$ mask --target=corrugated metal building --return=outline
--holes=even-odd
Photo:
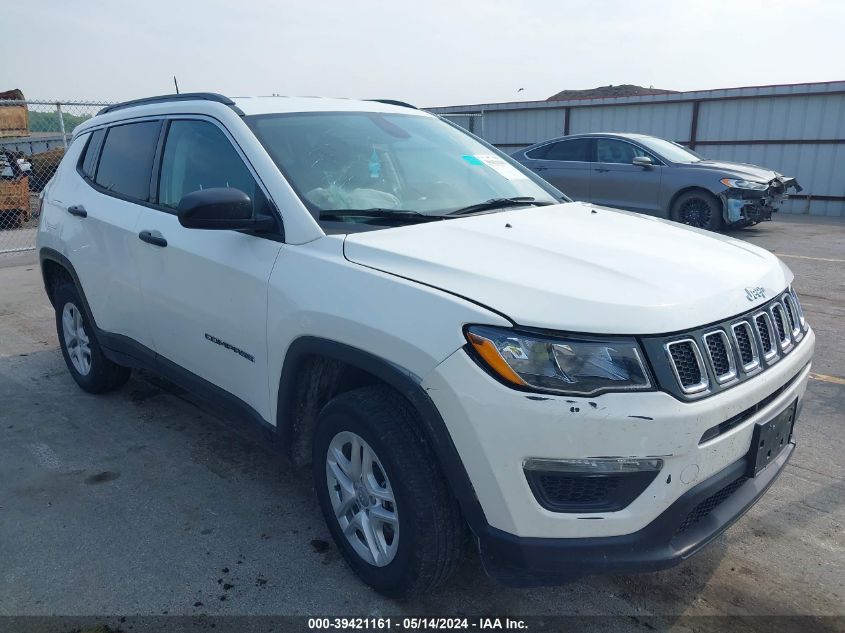
[[[650,134],[682,143],[711,158],[758,164],[797,178],[805,190],[791,197],[782,210],[786,212],[845,217],[845,81],[834,82],[748,87],[645,96],[555,101],[498,103],[428,108],[433,112],[443,115],[507,152],[511,152],[536,142],[568,134],[591,132],[634,132]]]

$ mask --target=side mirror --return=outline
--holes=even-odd
[[[632,161],[633,165],[644,167],[650,167],[654,165],[653,160],[648,156],[635,156]]]
[[[249,196],[242,191],[232,188],[210,188],[192,192],[184,196],[180,201],[177,212],[177,216],[181,225],[187,228],[213,230],[267,230],[275,227],[275,221],[271,218],[255,218],[253,212],[253,204]]]

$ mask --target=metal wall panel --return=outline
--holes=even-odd
[[[522,111],[485,111],[484,118],[485,140],[495,144],[526,145],[532,144],[538,141],[563,135],[564,125],[564,111],[559,109],[537,109]]]
[[[473,131],[473,127],[477,127],[480,125],[474,120],[478,117],[458,116],[453,115],[451,116],[444,116],[443,118],[451,122],[456,124],[469,131]]]
[[[845,139],[845,95],[837,95],[747,99],[703,102],[700,107],[697,140],[728,140]]]
[[[689,137],[692,108],[692,103],[680,103],[676,104],[633,105],[621,106],[602,106],[571,109],[570,133],[605,132],[627,132],[648,134],[676,141],[686,141]]]

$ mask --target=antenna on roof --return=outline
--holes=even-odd
[[[176,92],[176,94],[179,94],[180,93],[178,83],[175,75],[174,74],[173,79],[174,83]]]

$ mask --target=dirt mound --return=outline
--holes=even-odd
[[[612,85],[582,90],[564,90],[548,98],[547,101],[553,101],[579,99],[607,98],[665,94],[670,94],[677,93],[678,91],[659,89],[651,87],[645,87],[629,84],[612,86]]]

